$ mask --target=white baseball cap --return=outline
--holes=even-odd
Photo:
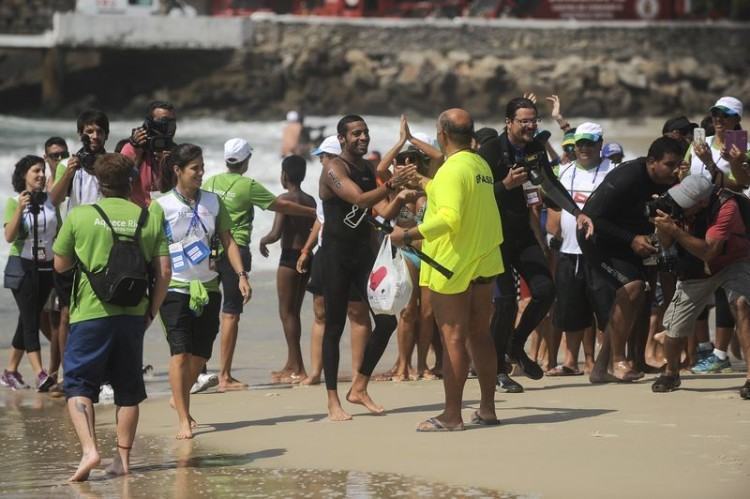
[[[723,112],[730,115],[735,115],[741,118],[743,114],[743,106],[742,102],[738,99],[734,97],[728,96],[724,96],[717,100],[715,104],[711,108],[711,112],[715,109]]]
[[[319,156],[324,153],[332,154],[337,156],[341,154],[342,150],[337,135],[332,135],[325,138],[322,142],[319,147],[314,150],[311,154],[315,156]]]
[[[246,160],[252,155],[253,149],[246,140],[239,138],[232,138],[225,142],[224,147],[224,159],[226,163],[232,164],[236,164]]]
[[[575,142],[578,142],[580,140],[589,140],[593,142],[597,142],[602,139],[603,133],[602,126],[599,124],[591,122],[585,122],[580,125],[576,127],[574,138]]]

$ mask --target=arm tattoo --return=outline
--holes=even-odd
[[[83,414],[86,420],[87,429],[88,429],[90,437],[94,438],[94,432],[93,423],[89,416],[86,405],[81,402],[76,402],[75,406],[77,410]]]
[[[340,180],[333,171],[329,171],[329,176],[337,189],[341,189],[342,188],[342,184]]]

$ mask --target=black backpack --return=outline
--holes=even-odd
[[[147,265],[140,244],[141,230],[147,219],[149,213],[145,208],[141,210],[134,236],[123,236],[114,230],[108,217],[97,204],[92,204],[112,232],[113,243],[106,266],[98,272],[94,273],[87,270],[79,258],[79,267],[86,275],[96,295],[102,302],[114,305],[130,307],[138,305],[146,294],[150,281]]]

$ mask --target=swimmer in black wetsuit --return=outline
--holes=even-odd
[[[338,396],[337,387],[339,356],[339,342],[344,329],[349,301],[359,301],[358,305],[366,309],[366,285],[375,257],[373,249],[373,231],[367,219],[373,206],[385,200],[389,192],[407,183],[415,175],[416,166],[406,167],[382,186],[377,187],[373,165],[364,159],[370,140],[367,126],[362,117],[347,114],[336,126],[343,153],[324,166],[319,183],[319,193],[322,200],[325,219],[323,230],[324,245],[320,253],[326,273],[323,284],[326,312],[325,330],[323,342],[323,365],[327,390],[329,419],[335,421],[349,420],[352,416],[343,410]],[[371,374],[382,355],[397,324],[395,316],[376,315],[375,328],[369,338],[359,372],[355,373],[347,399],[350,403],[361,404],[374,413],[382,413],[383,409],[372,401],[367,393],[367,386]]]

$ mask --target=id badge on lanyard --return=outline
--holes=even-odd
[[[176,273],[185,271],[188,267],[184,252],[182,243],[177,242],[169,245],[169,254],[172,265],[172,270]]]
[[[191,265],[196,266],[206,259],[211,253],[210,249],[203,240],[192,234],[182,241],[183,251]]]

